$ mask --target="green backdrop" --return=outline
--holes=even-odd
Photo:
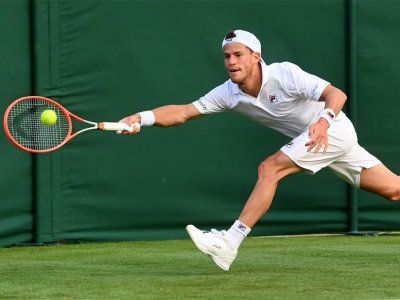
[[[31,155],[15,150],[6,140],[4,132],[2,129],[0,135],[0,192],[0,246],[32,240],[33,221],[32,208],[33,204],[32,168],[32,162]],[[0,34],[2,42],[0,49],[0,111],[4,112],[10,100],[31,93],[31,66],[30,45],[31,41],[30,30],[30,13],[28,1],[0,2]]]
[[[197,99],[226,79],[220,45],[223,35],[233,27],[251,30],[261,39],[265,62],[291,61],[329,81],[340,88],[346,89],[346,9],[344,1],[75,1],[53,0],[49,1],[1,2],[1,24],[8,24],[6,17],[11,14],[18,30],[2,33],[16,49],[5,53],[4,68],[21,68],[17,76],[4,71],[0,75],[6,89],[0,93],[2,109],[14,98],[31,93],[47,96],[58,100],[71,111],[87,119],[114,121],[135,112],[169,104],[185,104]],[[93,133],[80,136],[58,151],[47,155],[33,156],[14,149],[2,136],[1,143],[4,167],[1,184],[3,200],[0,204],[2,221],[15,230],[0,229],[0,240],[4,245],[27,241],[48,242],[67,239],[92,240],[121,240],[179,238],[185,237],[184,225],[191,223],[204,228],[226,228],[236,219],[256,180],[258,164],[289,139],[233,113],[226,113],[207,117],[174,128],[144,128],[140,135],[129,137],[105,133]],[[399,5],[394,2],[378,10],[378,2],[362,2],[357,5],[359,42],[358,52],[359,125],[360,142],[379,156],[391,167],[398,170],[399,160],[396,156],[400,147],[377,127],[371,129],[372,124],[384,124],[396,136],[399,130],[394,117],[388,120],[387,101],[398,107],[394,94],[396,90],[395,80],[400,77],[395,59],[396,33],[387,14],[395,21]],[[346,194],[346,185],[326,169],[315,176],[297,175],[282,181],[270,211],[253,230],[253,235],[347,231],[348,200]],[[359,193],[360,209],[360,227],[368,229],[395,229],[399,211],[375,196]],[[16,219],[11,219],[7,209],[15,211]],[[372,14],[377,24],[368,24]],[[383,31],[376,40],[377,27]]]
[[[400,41],[400,33],[397,29],[400,15],[400,1],[359,1],[357,8],[358,17],[357,22],[357,65],[358,83],[357,87],[358,95],[358,107],[357,111],[358,119],[357,127],[360,141],[374,154],[382,160],[387,166],[398,174],[400,173],[400,144],[398,140],[400,133],[399,119],[397,115],[400,107],[398,87],[400,78],[400,63],[399,59]],[[400,213],[398,203],[383,202],[374,195],[361,191],[359,195],[359,222],[361,230],[398,230],[400,226]]]

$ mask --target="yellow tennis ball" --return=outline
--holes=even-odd
[[[43,111],[40,118],[41,118],[41,122],[46,125],[53,125],[56,123],[57,119],[57,115],[55,111],[53,110],[48,109]]]

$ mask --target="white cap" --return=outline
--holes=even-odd
[[[261,44],[257,37],[253,34],[247,31],[241,30],[235,30],[233,31],[228,33],[224,38],[222,42],[222,49],[226,44],[235,42],[240,43],[246,46],[252,50],[252,51],[257,52],[261,54]]]

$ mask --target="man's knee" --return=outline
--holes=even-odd
[[[373,167],[366,169],[362,169],[360,176],[360,187],[365,190],[369,191],[382,196],[391,201],[400,201],[400,177],[391,171],[385,166],[382,163]]]
[[[276,154],[269,157],[262,162],[260,164],[258,168],[258,176],[259,180],[265,180],[271,182],[277,182],[283,177],[282,175],[282,171],[286,168],[284,164],[277,154],[276,156]]]
[[[388,200],[393,201],[400,201],[400,176],[394,174],[394,180],[392,176],[392,179],[389,185],[384,194],[384,195]]]
[[[387,192],[386,198],[391,201],[399,201],[400,199],[400,181],[399,179],[399,184],[389,189]]]

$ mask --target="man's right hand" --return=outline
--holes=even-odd
[[[119,121],[119,123],[125,123],[129,125],[130,126],[135,123],[141,124],[139,123],[141,123],[140,115],[139,114],[135,114],[124,118]],[[122,134],[129,135],[131,135],[136,134],[140,132],[141,126],[135,126],[131,131],[127,131],[127,130],[122,131]]]

